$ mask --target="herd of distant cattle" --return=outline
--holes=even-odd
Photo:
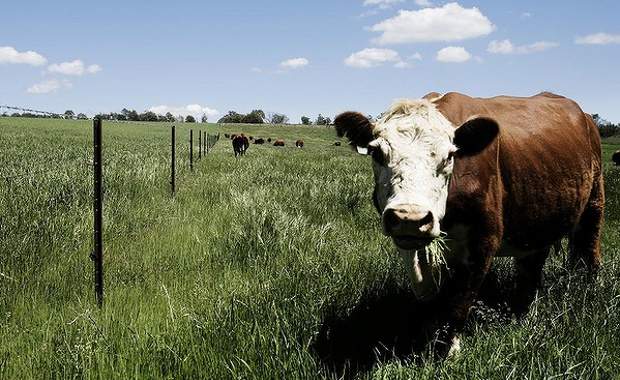
[[[233,150],[236,157],[240,155],[244,155],[250,145],[250,142],[257,145],[262,145],[266,143],[270,144],[273,142],[273,147],[285,147],[286,143],[284,139],[273,139],[270,137],[266,139],[261,137],[262,138],[255,138],[252,136],[246,136],[242,133],[237,134],[224,134],[225,138],[230,139],[232,142]],[[304,140],[298,139],[295,143],[295,148],[304,148]],[[341,142],[337,141],[332,145],[337,146],[341,146]]]

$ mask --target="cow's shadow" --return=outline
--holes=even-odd
[[[349,378],[373,368],[376,364],[394,359],[409,360],[422,357],[425,351],[432,337],[427,330],[435,315],[436,305],[429,303],[423,304],[417,301],[412,291],[406,288],[399,287],[395,284],[388,284],[380,294],[370,291],[362,299],[354,309],[343,317],[334,312],[326,315],[319,333],[312,346],[314,353],[326,370],[340,377]],[[496,275],[490,274],[485,281],[478,303],[479,312],[473,311],[468,325],[490,322],[487,315],[496,313],[491,319],[497,321],[497,314],[505,314],[498,320],[505,320],[510,313],[503,303],[509,290],[505,288],[505,281],[498,281]]]

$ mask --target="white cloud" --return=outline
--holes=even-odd
[[[164,115],[169,112],[175,116],[180,115],[184,116],[191,115],[196,118],[200,118],[204,114],[210,118],[219,115],[220,113],[218,110],[210,108],[206,106],[202,106],[198,104],[191,104],[184,106],[175,106],[161,105],[152,107],[148,109],[148,110],[160,115]]]
[[[517,46],[513,45],[509,39],[499,41],[494,40],[489,43],[487,50],[489,53],[496,54],[502,54],[506,55],[511,54],[528,54],[537,52],[541,52],[559,46],[556,42],[542,41],[537,42],[527,45]]]
[[[415,0],[416,5],[417,5],[421,7],[431,7],[434,5],[428,0]]]
[[[78,59],[69,62],[65,62],[58,64],[52,64],[48,66],[48,71],[52,73],[56,73],[64,75],[83,76],[85,73],[94,74],[102,70],[101,66],[95,64],[87,66],[80,60]]]
[[[304,67],[308,65],[309,64],[309,60],[305,58],[301,57],[297,58],[294,58],[286,60],[280,63],[280,66],[286,69],[296,69]]]
[[[529,12],[523,12],[521,15],[522,18],[528,18],[532,17],[532,14]]]
[[[40,54],[33,51],[19,52],[15,48],[8,46],[0,47],[0,64],[6,63],[11,64],[26,64],[34,66],[41,66],[47,64],[47,59]]]
[[[418,52],[417,52],[413,54],[409,57],[410,60],[414,60],[421,61],[423,59],[422,55]]]
[[[404,0],[365,0],[363,4],[365,6],[377,6],[382,9],[386,9],[391,7],[393,4],[400,3],[404,2]]]
[[[99,72],[102,70],[101,66],[96,64],[91,64],[93,65],[89,65],[86,69],[86,73],[87,72],[91,74],[94,74]]]
[[[420,9],[416,11],[401,10],[397,16],[383,21],[371,27],[371,31],[383,33],[378,37],[372,41],[382,45],[407,43],[449,41],[458,41],[482,36],[490,34],[496,28],[487,17],[481,13],[478,8],[463,8],[457,3],[449,3],[441,7]]]
[[[350,55],[344,62],[348,66],[358,68],[370,68],[380,66],[386,63],[392,62],[401,67],[404,63],[396,51],[389,49],[367,48]]]
[[[264,71],[261,68],[257,67],[252,67],[251,70],[252,72],[257,73],[261,73]]]
[[[614,44],[620,44],[620,34],[598,33],[594,33],[596,34],[592,34],[585,36],[577,37],[575,41],[576,44],[601,45]]]
[[[27,92],[33,94],[45,94],[54,92],[62,88],[69,88],[73,85],[67,80],[60,81],[56,79],[52,79],[35,84],[27,89]]]
[[[448,63],[460,63],[468,61],[472,58],[471,54],[463,47],[457,47],[451,46],[441,49],[437,54],[436,59],[441,62]]]

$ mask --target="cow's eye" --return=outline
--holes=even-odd
[[[386,160],[383,152],[379,147],[371,146],[368,149],[368,154],[372,157],[374,161],[381,165],[385,165]]]
[[[447,160],[449,161],[452,160],[453,157],[454,159],[455,151],[450,151],[448,154]]]

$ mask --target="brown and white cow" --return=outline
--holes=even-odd
[[[372,156],[375,182],[374,203],[381,216],[384,233],[392,239],[408,267],[414,292],[421,299],[435,299],[440,308],[434,328],[440,330],[438,353],[444,355],[458,348],[458,333],[462,330],[470,308],[495,256],[515,256],[517,272],[514,305],[515,311],[525,313],[535,294],[550,247],[564,236],[570,236],[570,258],[572,263],[596,273],[601,263],[600,240],[604,203],[600,137],[592,120],[574,101],[546,92],[527,98],[501,96],[487,99],[471,97],[457,93],[431,94],[422,99],[397,101],[374,125],[362,113],[348,112],[340,115],[334,120],[338,134],[347,137],[353,145],[365,147]],[[432,241],[445,232],[448,249],[439,277],[425,249]]]

